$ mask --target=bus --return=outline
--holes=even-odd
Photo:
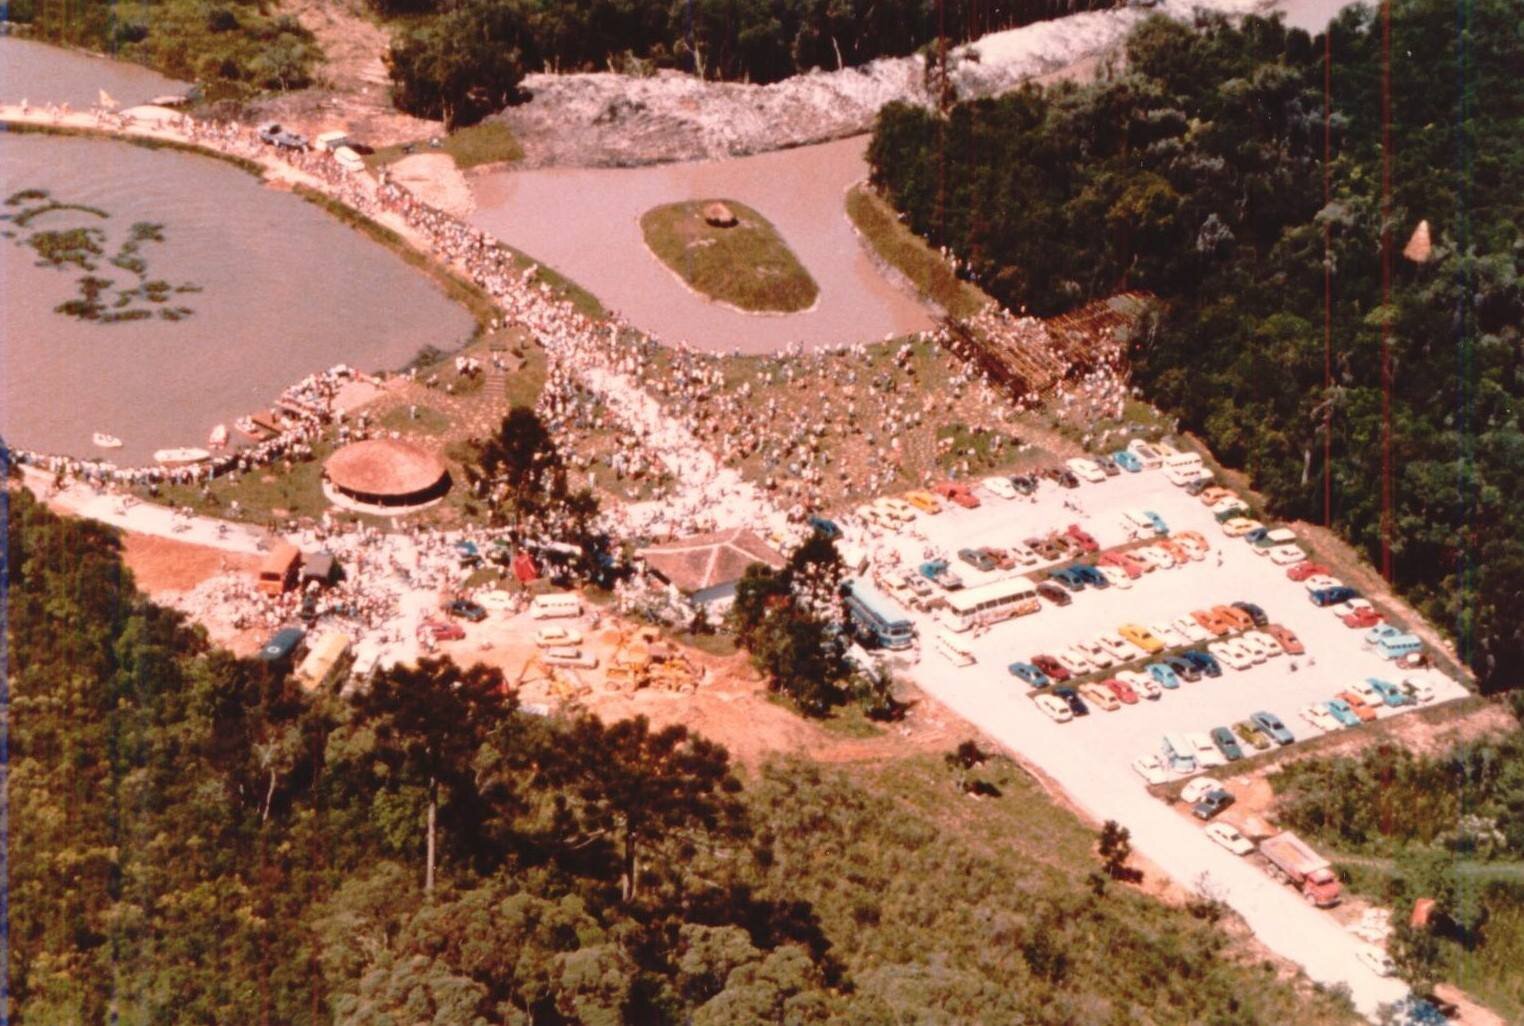
[[[904,649],[912,646],[915,636],[915,627],[898,606],[866,582],[860,580],[848,583],[845,600],[851,619],[861,633],[881,647],[891,649]]]
[[[938,615],[950,629],[961,632],[975,626],[992,623],[1018,616],[1037,612],[1040,607],[1035,585],[1025,577],[1013,577],[957,592],[951,592],[946,597],[946,608]]]

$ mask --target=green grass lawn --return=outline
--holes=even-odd
[[[703,200],[658,206],[641,217],[641,227],[647,244],[658,257],[695,290],[711,298],[751,312],[796,312],[812,306],[820,289],[771,224],[755,210],[730,200],[723,200],[739,222],[730,227],[715,227],[706,221],[701,211],[714,200]]]
[[[934,249],[899,222],[894,211],[865,184],[860,183],[848,191],[846,205],[848,216],[879,258],[899,272],[913,285],[924,300],[934,304],[954,318],[967,318],[995,301],[973,284],[960,280],[949,263]]]
[[[427,140],[381,147],[365,159],[370,167],[385,166],[412,154],[442,152],[451,156],[460,170],[491,164],[515,162],[523,157],[522,146],[507,126],[497,122],[485,122],[452,132],[441,140],[442,144],[436,151]],[[411,154],[405,148],[411,147]]]

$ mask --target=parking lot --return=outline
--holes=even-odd
[[[1332,611],[1313,606],[1304,587],[1243,540],[1227,538],[1205,505],[1152,470],[1066,490],[1048,481],[1030,498],[1002,499],[979,490],[979,509],[949,508],[866,543],[876,565],[918,566],[930,549],[947,558],[968,586],[1015,572],[982,573],[955,558],[961,547],[999,547],[1076,523],[1093,535],[1103,550],[1131,540],[1121,511],[1143,507],[1162,515],[1172,534],[1194,529],[1213,547],[1204,560],[1146,574],[1126,588],[1083,589],[1066,608],[1043,602],[1041,611],[960,636],[977,663],[960,669],[937,653],[930,641],[941,628],[932,614],[907,610],[920,632],[922,658],[904,670],[921,688],[1048,772],[1097,819],[1114,819],[1130,829],[1136,846],[1186,886],[1203,886],[1242,913],[1264,943],[1301,963],[1315,980],[1348,983],[1362,1011],[1402,996],[1401,983],[1378,977],[1353,957],[1359,940],[1344,932],[1330,916],[1305,905],[1296,893],[1208,840],[1197,825],[1150,796],[1130,765],[1140,755],[1157,753],[1166,732],[1204,732],[1239,721],[1262,709],[1275,713],[1299,739],[1321,733],[1298,715],[1303,705],[1328,699],[1369,675],[1395,681],[1403,675],[1362,643],[1364,631],[1347,628]],[[1118,629],[1119,624],[1163,622],[1205,607],[1242,600],[1259,604],[1271,620],[1294,630],[1306,647],[1306,656],[1279,656],[1240,672],[1230,669],[1110,713],[1093,706],[1089,715],[1058,724],[1036,708],[1027,686],[1007,672],[1007,665]],[[1435,703],[1466,695],[1461,685],[1434,673]]]

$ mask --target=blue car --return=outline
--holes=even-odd
[[[1147,666],[1147,671],[1155,682],[1166,689],[1176,689],[1180,687],[1180,679],[1173,669],[1163,663],[1155,663]]]
[[[1046,688],[1051,682],[1050,678],[1040,669],[1031,663],[1018,661],[1008,665],[1008,672],[1034,687],[1039,688]]]
[[[1259,711],[1251,714],[1250,720],[1258,728],[1269,736],[1279,745],[1289,745],[1296,739],[1292,733],[1276,715],[1265,711]]]
[[[1385,704],[1390,707],[1398,707],[1413,704],[1414,698],[1401,689],[1394,685],[1378,678],[1370,677],[1366,681],[1382,698]]]
[[[1250,531],[1242,536],[1243,540],[1252,545],[1256,544],[1270,533],[1271,528],[1265,527],[1261,527]]]
[[[1215,678],[1222,676],[1222,669],[1216,658],[1209,653],[1198,649],[1191,649],[1181,653],[1181,657],[1189,662],[1207,676]]]
[[[1110,586],[1110,582],[1096,567],[1086,564],[1077,564],[1069,569],[1084,583],[1098,589],[1104,589]]]
[[[1073,715],[1077,717],[1088,715],[1089,711],[1088,706],[1074,688],[1063,687],[1056,689],[1053,693],[1067,703]]]
[[[1309,598],[1316,607],[1327,607],[1339,604],[1360,597],[1360,593],[1355,589],[1345,586],[1338,586],[1310,592]]]
[[[1086,583],[1075,573],[1073,568],[1066,568],[1061,570],[1053,570],[1048,572],[1048,578],[1057,582],[1072,592],[1082,591]]]
[[[1117,466],[1131,473],[1139,473],[1143,468],[1142,463],[1135,454],[1128,450],[1124,449],[1111,454],[1111,458]]]
[[[1358,727],[1361,721],[1349,704],[1341,699],[1332,699],[1324,703],[1333,717],[1344,727]]]
[[[1166,523],[1160,515],[1151,510],[1144,510],[1143,514],[1150,522],[1155,533],[1162,537],[1168,535],[1169,531]]]
[[[808,524],[816,531],[823,535],[828,539],[835,539],[840,537],[842,533],[838,525],[829,519],[818,515],[813,515],[808,518]]]

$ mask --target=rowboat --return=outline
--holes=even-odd
[[[228,427],[224,424],[219,424],[211,431],[208,444],[212,449],[220,449],[226,446],[228,439]]]
[[[154,452],[153,457],[157,462],[165,464],[186,464],[199,462],[210,458],[210,453],[204,449],[189,447],[162,449]]]
[[[92,436],[92,440],[95,446],[103,448],[113,449],[122,447],[123,443],[120,439],[115,436],[102,432],[95,432]]]

